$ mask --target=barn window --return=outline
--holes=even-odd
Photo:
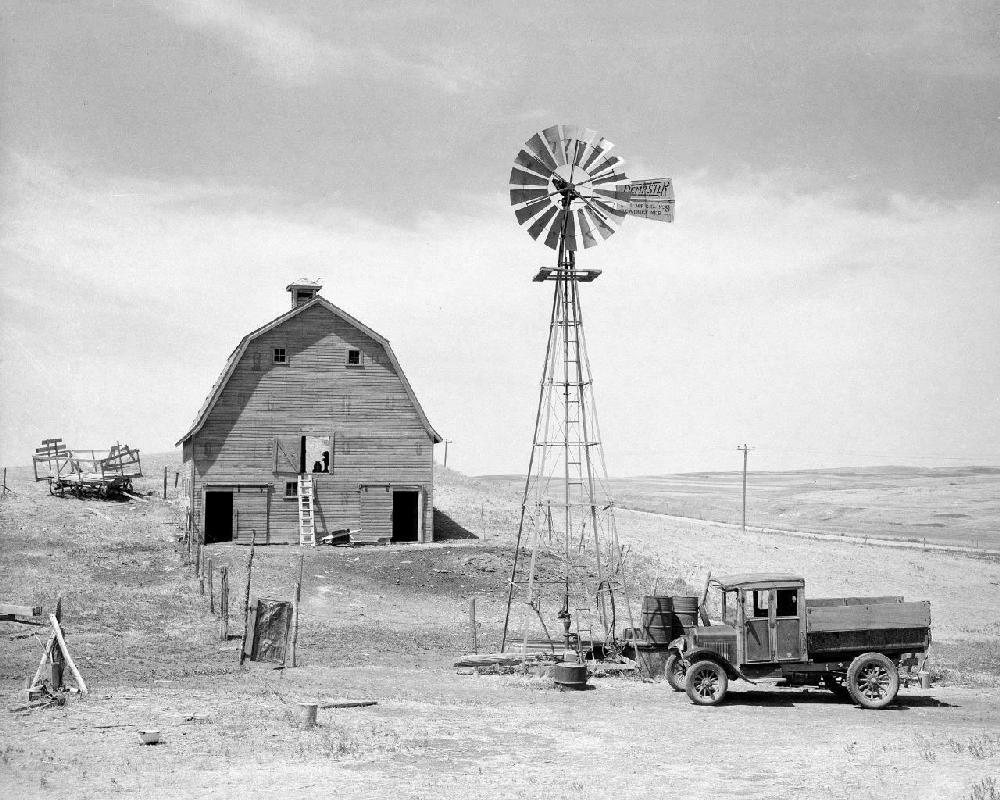
[[[347,366],[363,366],[362,354],[359,349],[348,349],[347,354]]]
[[[278,364],[287,364],[286,352],[285,348],[274,348],[273,353],[273,363]]]
[[[285,488],[284,497],[288,499],[298,498],[298,481],[285,481]]]
[[[253,359],[252,370],[256,372],[261,371],[262,367],[261,362],[262,360],[260,351],[253,353]]]
[[[213,442],[207,440],[201,443],[202,450],[202,454],[207,457],[212,457],[214,448],[213,446]]]

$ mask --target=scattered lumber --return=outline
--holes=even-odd
[[[525,663],[533,663],[539,661],[539,656],[535,654],[529,654],[525,655],[513,653],[488,653],[484,654],[467,654],[454,663],[453,667],[477,667],[500,666],[515,666]]]

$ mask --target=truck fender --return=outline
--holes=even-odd
[[[740,670],[728,660],[716,652],[706,648],[695,648],[684,653],[684,658],[689,664],[693,664],[699,661],[706,660],[712,661],[722,666],[730,679],[734,680],[738,678],[755,685],[757,682],[750,679]]]

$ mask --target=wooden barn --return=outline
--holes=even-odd
[[[304,280],[289,285],[292,309],[244,337],[229,358],[192,425],[177,444],[183,448],[183,468],[191,529],[207,543],[230,541],[248,543],[253,535],[258,543],[314,544],[329,535],[356,543],[425,542],[433,541],[433,445],[442,441],[426,417],[387,340],[319,295],[320,285]]]

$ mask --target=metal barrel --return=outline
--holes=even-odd
[[[668,596],[644,596],[643,601],[641,618],[642,632],[646,641],[655,644],[668,644],[675,636],[673,598]]]
[[[698,614],[699,598],[696,596],[675,596],[671,598],[673,611],[675,618],[675,622],[681,630],[676,634],[679,636],[685,631],[697,626],[698,622]]]

